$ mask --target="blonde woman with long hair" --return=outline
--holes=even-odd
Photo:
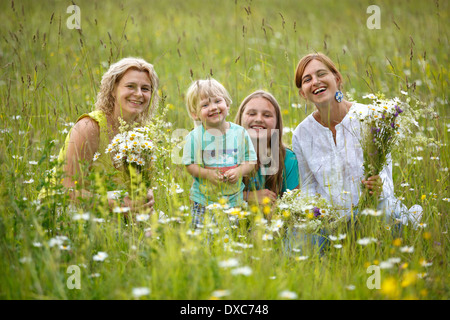
[[[72,199],[92,197],[92,192],[88,191],[90,183],[86,176],[92,173],[97,173],[99,177],[110,180],[115,185],[122,188],[125,182],[119,169],[115,167],[111,154],[105,152],[107,146],[119,131],[119,118],[130,124],[136,122],[144,124],[149,120],[152,111],[158,102],[158,87],[159,81],[153,65],[140,58],[127,57],[111,65],[108,71],[103,75],[94,111],[80,116],[68,134],[64,145],[59,154],[57,170],[62,170],[64,177],[62,184],[69,192]],[[123,205],[132,209],[145,208],[152,208],[154,204],[153,194],[151,188],[147,192],[147,199],[137,202],[125,197]],[[40,198],[48,196],[52,191],[43,189],[40,194]],[[56,185],[56,171],[50,181],[50,185]],[[110,206],[116,205],[113,200],[109,199]],[[74,188],[79,185],[82,188]]]

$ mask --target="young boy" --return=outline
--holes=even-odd
[[[226,121],[230,106],[232,102],[228,92],[220,83],[211,78],[207,80],[197,80],[189,88],[186,95],[188,113],[197,125],[188,135],[185,140],[182,162],[194,179],[190,192],[190,198],[193,203],[192,207],[193,227],[203,223],[204,219],[205,207],[212,203],[217,202],[224,197],[230,207],[239,206],[243,201],[244,184],[241,177],[248,175],[255,168],[257,157],[252,142],[245,129],[238,125]]]

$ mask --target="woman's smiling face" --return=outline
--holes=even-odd
[[[139,71],[135,69],[128,69],[123,76],[117,85],[115,91],[115,98],[116,100],[114,113],[119,116],[127,120],[135,120],[137,116],[148,108],[151,99],[152,91],[151,82],[147,72]]]
[[[249,135],[253,138],[257,138],[268,137],[270,138],[272,130],[276,129],[277,122],[277,118],[275,108],[267,99],[260,97],[255,97],[248,102],[245,106],[244,111],[242,115],[242,126],[248,130]]]
[[[309,62],[305,68],[301,80],[301,85],[300,94],[306,99],[317,105],[328,103],[334,99],[336,91],[339,90],[340,81],[325,64],[315,58]]]

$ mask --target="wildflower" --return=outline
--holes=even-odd
[[[372,99],[376,99],[377,97],[373,94],[368,94],[362,97],[363,99],[367,98]]]
[[[284,210],[283,209],[282,214],[284,218],[289,218],[290,214],[290,211],[286,210]]]
[[[428,225],[425,223],[419,223],[417,226],[421,228],[424,228]]]
[[[321,215],[320,210],[318,207],[314,207],[313,209],[314,217],[317,217]]]
[[[108,256],[108,254],[104,252],[100,252],[102,251],[98,252],[95,256],[94,254],[93,259],[95,261],[104,261]]]
[[[420,259],[420,265],[423,267],[428,267],[432,265],[432,262],[428,262],[424,259],[422,259],[424,258]]]
[[[42,243],[38,242],[34,242],[31,244],[35,247],[42,247]]]
[[[244,267],[239,267],[232,270],[231,269],[231,274],[234,275],[239,275],[250,276],[252,274],[252,270],[251,268],[247,266],[242,266]]]
[[[401,238],[397,238],[393,241],[393,245],[398,247],[399,246],[401,245],[402,241],[402,239]]]
[[[67,251],[71,249],[70,245],[60,245],[59,248],[61,250]]]
[[[86,221],[89,220],[90,216],[90,214],[88,213],[85,213],[81,214],[76,214],[71,218],[76,221],[81,219]]]
[[[233,216],[238,214],[241,210],[242,209],[238,207],[234,207],[226,210],[224,210],[224,214],[225,213],[229,214]]]
[[[383,281],[383,282],[381,286],[381,292],[389,297],[394,299],[398,297],[400,293],[396,279],[392,277],[390,277]]]
[[[300,257],[296,257],[295,260],[298,261],[303,261],[308,259],[310,257],[308,256],[298,256]]]
[[[30,178],[32,179],[27,180],[22,183],[26,184],[30,184],[34,182],[34,179]]]
[[[94,273],[88,276],[90,278],[95,278],[100,277],[100,273]]]
[[[113,210],[114,213],[125,213],[131,210],[130,209],[129,207],[115,207]]]
[[[347,290],[351,291],[355,290],[356,287],[353,285],[347,285],[346,288]]]
[[[48,242],[49,247],[60,246],[66,241],[68,240],[68,238],[64,236],[57,236],[49,240],[49,244]]]
[[[273,236],[269,234],[265,234],[262,236],[262,240],[264,241],[273,240]]]
[[[36,161],[29,161],[29,164],[33,165],[37,165],[39,163]]]
[[[266,197],[265,196],[262,200],[262,204],[266,205],[270,203],[270,198]]]
[[[229,295],[230,293],[230,291],[228,290],[216,290],[212,292],[211,296],[217,298],[221,298]]]
[[[429,232],[425,232],[423,233],[423,237],[425,240],[429,240],[431,237],[431,233]]]
[[[346,234],[339,234],[338,236],[338,240],[342,240],[346,238]]]
[[[380,268],[383,269],[389,269],[393,267],[393,263],[389,261],[382,261],[379,265]]]
[[[298,295],[294,292],[286,290],[283,291],[279,293],[279,297],[283,299],[297,299]]]
[[[197,236],[202,232],[198,229],[194,230],[190,229],[186,232],[187,235],[192,236]]]
[[[363,215],[379,216],[383,214],[383,211],[379,210],[375,210],[366,208],[367,209],[365,209],[360,213]]]
[[[342,247],[342,245],[340,244],[336,244],[333,246],[337,249],[341,249]]]
[[[239,261],[238,260],[234,258],[230,258],[230,259],[219,262],[219,267],[226,268],[233,267],[237,267],[239,265]]]
[[[147,221],[149,219],[150,215],[148,214],[140,214],[136,215],[136,221],[140,221],[139,222],[143,221]]]
[[[213,204],[208,204],[210,205],[206,206],[206,209],[211,210],[217,209],[221,209],[222,207],[222,205],[218,203],[211,203]]]
[[[375,242],[378,240],[374,238],[362,238],[357,240],[357,243],[361,245],[367,245],[371,243],[371,242]]]
[[[404,275],[401,284],[402,287],[406,287],[411,285],[415,283],[417,279],[417,272],[413,271],[410,271],[405,274]]]
[[[405,246],[403,247],[401,247],[400,250],[402,252],[410,253],[414,252],[414,247],[410,246],[412,247]]]
[[[93,161],[95,161],[99,158],[100,154],[99,152],[96,152],[93,157]]]
[[[33,260],[32,259],[31,257],[23,257],[19,259],[19,262],[24,264],[25,263],[29,263]]]
[[[150,289],[146,287],[139,287],[137,288],[133,288],[132,291],[132,295],[137,299],[141,297],[142,296],[149,295],[150,293]]]
[[[392,257],[394,258],[389,258],[388,261],[394,264],[397,264],[401,262],[401,259],[396,257]]]

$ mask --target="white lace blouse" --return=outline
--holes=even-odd
[[[341,206],[348,209],[353,205],[357,205],[360,193],[361,183],[363,176],[363,154],[360,144],[360,121],[351,115],[352,112],[367,111],[367,106],[355,102],[345,117],[336,127],[336,144],[335,144],[331,130],[320,124],[311,114],[298,125],[293,134],[292,146],[298,161],[301,189],[308,194],[314,194],[319,193],[334,205]],[[381,198],[394,198],[394,193],[391,158],[389,154],[388,163],[379,175],[383,182],[383,190]]]

